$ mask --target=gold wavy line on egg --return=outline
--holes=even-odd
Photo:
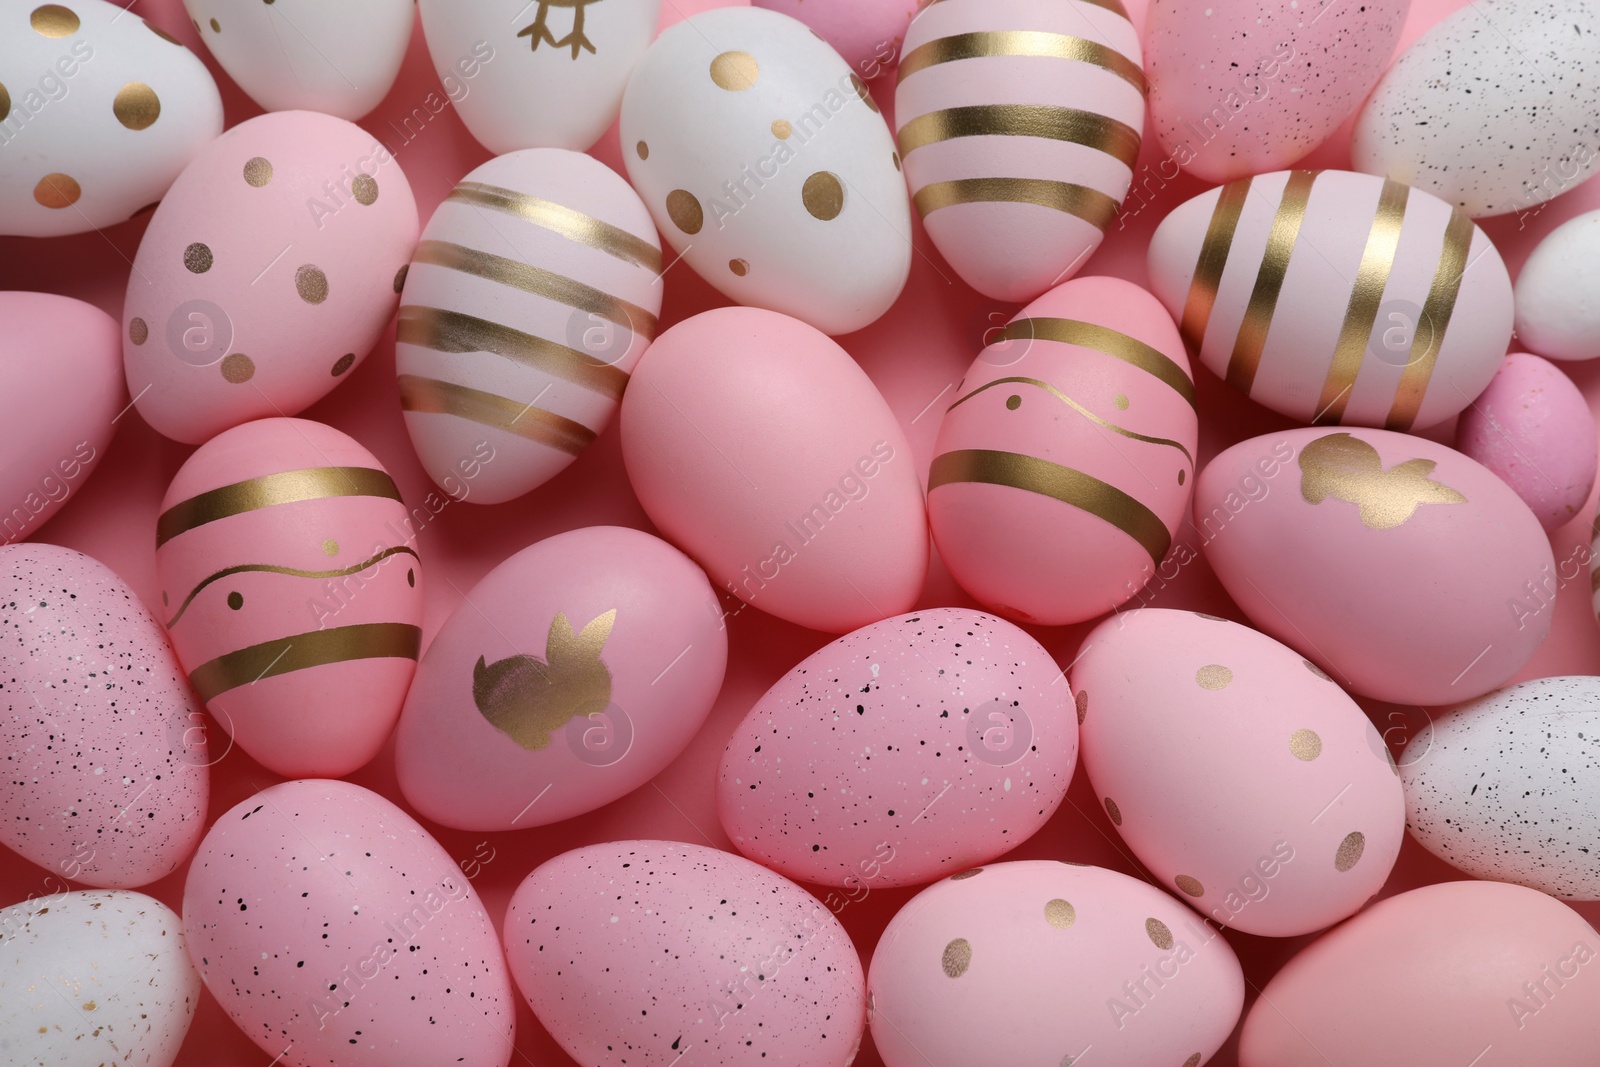
[[[487,320],[453,311],[417,305],[405,305],[400,308],[397,329],[397,341],[451,354],[487,352],[557,377],[614,400],[621,399],[628,381],[627,373],[582,351]]]
[[[448,414],[534,441],[577,456],[597,437],[595,432],[582,424],[559,415],[509,398],[454,383],[402,373],[398,376],[403,410],[422,413]]]
[[[1251,177],[1223,186],[1198,256],[1180,325],[1180,333],[1187,345],[1198,354],[1202,348],[1222,277],[1226,267],[1239,221],[1251,191]]]
[[[1140,151],[1140,134],[1127,124],[1105,115],[1073,108],[1025,104],[994,104],[956,107],[929,112],[911,120],[899,129],[898,140],[902,159],[925,146],[954,139],[982,136],[1030,137],[1076,144],[1107,154],[1132,170]]]
[[[1319,399],[1313,425],[1341,422],[1357,380],[1395,260],[1407,207],[1409,186],[1387,178],[1384,182],[1330,366]]]
[[[401,496],[393,480],[382,470],[358,467],[323,467],[283,472],[232,483],[179,502],[161,514],[157,526],[157,548],[186,531],[227,517],[281,504],[318,499],[357,496],[379,497],[400,501]]]
[[[573,241],[642,267],[657,275],[661,273],[663,263],[661,250],[630,232],[564,205],[505,188],[478,182],[462,182],[447,196],[447,200],[498,211],[517,217]]]
[[[1279,203],[1250,298],[1237,334],[1225,375],[1227,381],[1245,395],[1250,395],[1293,251],[1296,246],[1317,172],[1292,171]]]
[[[1009,57],[1062,59],[1088,63],[1102,68],[1126,81],[1142,94],[1147,93],[1147,83],[1140,67],[1121,53],[1099,42],[1064,34],[1040,31],[1019,30],[1015,31],[981,31],[959,34],[931,40],[916,48],[901,59],[896,81],[902,82],[910,75],[940,64],[976,58]]]
[[[1075,216],[1104,231],[1119,209],[1118,201],[1096,189],[1071,183],[1040,179],[992,177],[952,180],[930,184],[917,191],[914,200],[920,215],[925,218],[937,210],[962,204],[1004,202],[1033,204]]]
[[[1175,391],[1192,407],[1198,406],[1193,382],[1179,365],[1155,348],[1127,335],[1103,326],[1077,320],[1054,318],[1028,318],[1012,321],[990,344],[1018,341],[1044,340],[1091,349],[1125,362],[1156,377]]]
[[[197,583],[181,603],[179,610],[164,625],[170,630],[184,615],[187,608],[203,589],[215,582],[239,573],[264,572],[303,578],[324,579],[347,576],[366,570],[387,558],[400,553],[410,554],[420,562],[420,558],[414,550],[406,546],[396,546],[384,550],[361,562],[344,568],[328,570],[306,570],[277,565],[257,564],[242,564],[229,567],[208,576]]]
[[[1174,440],[1145,435],[1118,425],[1099,416],[1051,384],[1042,380],[1019,376],[996,379],[962,396],[947,409],[947,413],[986,390],[1005,384],[1019,384],[1032,386],[1044,390],[1093,423],[1122,436],[1143,442],[1174,448],[1184,455],[1193,468],[1193,458],[1186,447]]]
[[[657,317],[638,306],[570,278],[515,260],[448,242],[425,240],[418,245],[412,263],[424,263],[462,272],[542,297],[597,315],[652,340],[657,328]]]
[[[204,703],[231,690],[267,678],[325,665],[371,658],[403,658],[415,660],[420,650],[421,630],[415,625],[396,623],[369,623],[313,631],[260,643],[226,654],[201,665],[189,674],[190,681]]]
[[[1403,432],[1409,431],[1417,416],[1452,317],[1468,262],[1468,257],[1477,229],[1472,219],[1454,209],[1444,234],[1440,258],[1408,359],[1396,392],[1396,396],[1385,425],[1387,429]],[[1426,337],[1421,328],[1422,323],[1430,324]]]
[[[1100,518],[1130,536],[1145,549],[1157,565],[1163,561],[1171,545],[1171,534],[1154,512],[1129,494],[1085,473],[1035,457],[1004,451],[972,449],[947,452],[935,458],[930,469],[928,493],[945,484],[978,483],[1006,486],[1049,497]]]

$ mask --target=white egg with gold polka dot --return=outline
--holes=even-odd
[[[665,31],[636,67],[623,100],[621,134],[628,174],[672,247],[694,270],[737,303],[783,312],[834,336],[861,329],[878,318],[896,301],[908,277],[912,251],[909,202],[892,136],[865,85],[838,53],[793,18],[760,8],[729,7],[697,14]]]
[[[154,206],[191,158],[222,131],[223,111],[217,87],[201,61],[171,36],[119,5],[97,0],[71,0],[64,4],[9,0],[0,6],[0,236],[59,236],[115,225]]]
[[[1263,936],[1296,936],[1325,928],[1355,913],[1385,884],[1405,834],[1405,801],[1392,754],[1362,710],[1325,672],[1286,646],[1239,623],[1186,611],[1144,608],[1120,614],[1089,633],[1070,675],[1080,717],[1084,765],[1105,813],[1135,855],[1163,885],[1216,924]]]

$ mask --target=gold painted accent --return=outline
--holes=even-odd
[[[398,377],[403,410],[424,413],[449,414],[537,442],[575,456],[580,454],[596,437],[596,433],[582,424],[545,410],[495,394],[436,379],[403,374]]]
[[[136,317],[129,322],[129,337],[134,345],[142,345],[148,340],[148,325],[142,318]]]
[[[1086,691],[1079,691],[1075,697],[1075,706],[1078,723],[1081,725],[1085,720],[1088,708],[1088,695]]]
[[[273,175],[273,168],[271,162],[264,157],[256,156],[246,161],[243,168],[243,178],[250,186],[258,188],[266,186],[271,180]]]
[[[577,60],[582,49],[597,55],[596,47],[585,34],[586,7],[601,0],[534,0],[540,5],[535,21],[518,32],[517,37],[527,36],[531,38],[531,51],[537,51],[541,43],[548,43],[556,49],[570,46],[573,60]],[[549,12],[551,7],[574,9],[573,30],[564,38],[556,39],[548,27]]]
[[[1308,659],[1303,659],[1302,662],[1304,666],[1316,676],[1321,679],[1328,682],[1333,682],[1332,677],[1326,673],[1323,669]]]
[[[236,611],[242,609],[244,602],[242,595],[237,590],[229,593],[226,599],[227,606],[232,610]]]
[[[162,513],[157,524],[157,548],[188,530],[235,515],[292,502],[340,497],[367,496],[401,501],[400,493],[389,475],[382,470],[360,467],[321,467],[275,473],[222,486],[177,503]]]
[[[1143,95],[1148,91],[1147,83],[1140,67],[1121,53],[1101,43],[1073,36],[1048,32],[1024,31],[985,31],[965,33],[931,40],[913,50],[902,59],[898,69],[897,81],[902,82],[913,74],[938,64],[975,58],[1006,57],[1055,58],[1089,63],[1100,67],[1129,83]]]
[[[1225,688],[1232,682],[1234,675],[1230,668],[1219,664],[1209,664],[1198,669],[1195,676],[1196,681],[1202,688],[1215,691]]]
[[[62,209],[75,204],[81,195],[81,187],[77,181],[65,173],[55,172],[46,175],[39,180],[34,189],[33,194],[35,201],[44,207],[52,209]]]
[[[752,87],[757,83],[760,73],[759,64],[751,54],[741,51],[728,51],[720,54],[713,59],[709,67],[711,80],[720,88],[732,92],[744,91]]]
[[[363,173],[358,175],[352,180],[351,194],[358,203],[364,206],[369,206],[376,202],[379,194],[379,188],[374,176]]]
[[[145,83],[130,81],[120,88],[113,100],[113,112],[119,123],[130,130],[139,131],[146,129],[157,121],[161,108],[159,98],[153,89]]]
[[[305,264],[298,268],[295,275],[295,285],[297,293],[303,301],[312,304],[322,304],[327,298],[329,289],[327,277],[321,269],[311,264]]]
[[[976,867],[950,876],[950,881],[956,881],[965,880],[976,876],[981,873],[984,869],[983,867]]]
[[[1038,379],[1023,377],[1009,377],[994,380],[966,394],[953,403],[948,410],[952,410],[981,393],[998,386],[1009,384],[1024,384],[1044,390],[1093,423],[1112,432],[1131,439],[1176,449],[1193,465],[1193,458],[1186,447],[1178,441],[1141,434],[1124,428],[1100,417],[1049,383]],[[1011,397],[1006,406],[1013,410],[1020,406],[1020,397]],[[1017,405],[1010,400],[1017,400]]]
[[[926,185],[915,194],[914,202],[923,219],[937,210],[961,204],[1005,202],[1030,204],[1073,215],[1104,231],[1119,209],[1118,201],[1100,191],[1086,186],[1044,179],[995,177],[951,180]]]
[[[174,45],[183,47],[182,42],[160,28],[151,24],[145,19],[140,19],[150,31],[162,39]]]
[[[1374,219],[1369,232],[1340,333],[1319,399],[1314,422],[1318,424],[1341,422],[1358,377],[1394,263],[1407,207],[1409,186],[1387,178],[1383,184]]]
[[[211,18],[209,22],[211,29],[215,32],[220,33],[220,24],[216,18]]]
[[[1117,394],[1113,399],[1114,406],[1121,410],[1127,410],[1130,405],[1130,400],[1125,394]]]
[[[685,190],[677,189],[667,194],[666,205],[670,219],[677,228],[687,234],[694,235],[699,233],[704,224],[704,213],[701,204],[693,194]]]
[[[1198,407],[1194,383],[1181,366],[1155,348],[1124,334],[1096,324],[1070,319],[1049,318],[1015,319],[990,345],[1013,341],[1043,340],[1089,348],[1127,363],[1156,377],[1175,391],[1192,407]]]
[[[1228,260],[1238,224],[1251,191],[1252,178],[1245,178],[1222,188],[1199,253],[1180,324],[1180,333],[1188,347],[1198,353],[1202,348],[1219,287]]]
[[[1004,451],[969,449],[945,453],[935,458],[930,469],[928,493],[940,486],[955,483],[982,483],[1007,486],[1049,497],[1102,519],[1126,533],[1144,548],[1158,566],[1164,559],[1171,545],[1171,534],[1158,516],[1140,501],[1121,490],[1088,474],[1036,457]]]
[[[348,567],[331,570],[307,570],[267,564],[242,564],[226,568],[206,577],[196,584],[181,603],[179,609],[164,625],[169,630],[178,623],[191,603],[201,591],[214,582],[242,573],[263,572],[310,579],[328,579],[346,576],[366,570],[397,554],[404,553],[420,560],[413,548],[403,545],[385,549],[367,559]]]
[[[568,239],[645,268],[653,274],[660,274],[663,264],[661,251],[649,242],[628,231],[563,205],[509,189],[477,182],[462,182],[445,199],[502,212],[517,217]]]
[[[1429,294],[1424,304],[1413,345],[1384,428],[1401,432],[1409,432],[1418,414],[1453,314],[1477,229],[1472,220],[1459,211],[1454,211],[1444,233],[1440,257]]]
[[[787,120],[781,118],[773,121],[771,125],[771,131],[774,137],[780,140],[787,140],[792,136],[793,130],[792,124]]]
[[[30,24],[33,30],[42,36],[54,39],[69,37],[78,31],[81,25],[79,16],[69,8],[56,4],[45,4],[34,9],[30,16]]]
[[[830,172],[820,171],[809,176],[803,185],[802,200],[809,214],[821,221],[832,221],[841,214],[844,204],[844,188],[838,177]]]
[[[1055,928],[1062,929],[1070,927],[1075,920],[1076,916],[1075,910],[1072,904],[1064,899],[1056,898],[1047,902],[1044,907],[1044,917],[1048,924]]]
[[[897,150],[892,153],[892,162],[897,172],[902,171],[902,165],[901,158]]]
[[[946,977],[959,978],[968,970],[972,956],[971,944],[965,938],[958,938],[949,942],[943,951],[941,958],[941,966]]]
[[[331,371],[331,376],[336,377],[340,377],[350,369],[355,363],[355,353],[346,353],[337,360],[333,365]]]
[[[641,160],[648,160],[650,151],[646,141],[641,140],[636,143],[636,153]]]
[[[1289,741],[1289,747],[1293,756],[1302,761],[1309,762],[1315,760],[1322,753],[1322,743],[1318,734],[1310,729],[1299,729],[1292,734]]]
[[[1347,872],[1357,864],[1363,855],[1365,846],[1365,838],[1362,832],[1351,832],[1341,842],[1336,853],[1334,864],[1336,870],[1341,873]]]
[[[183,262],[186,269],[192,273],[200,274],[210,270],[214,262],[213,254],[207,244],[199,242],[188,244],[183,254]]]
[[[326,539],[322,545],[322,550],[324,554],[331,557],[337,555],[339,551],[339,547],[337,541],[333,539]]]
[[[565,613],[557,613],[549,629],[544,661],[522,653],[489,665],[481,655],[473,671],[472,692],[477,709],[490,724],[527,750],[542,750],[550,744],[552,733],[574,719],[604,712],[611,700],[612,676],[600,656],[616,619],[617,611],[613,608],[587,623],[576,635]]]
[[[1251,392],[1292,254],[1297,242],[1317,172],[1296,170],[1291,173],[1276,213],[1249,301],[1235,341],[1226,372],[1226,381],[1248,397]]]
[[[393,285],[394,292],[398,294],[402,292],[409,270],[410,263],[406,263],[399,268],[394,276]]]
[[[1182,1067],[1199,1067],[1203,1058],[1201,1053],[1197,1052],[1190,1055],[1184,1062]]]
[[[1116,826],[1120,827],[1123,821],[1123,817],[1119,807],[1112,798],[1106,797],[1104,800],[1105,809],[1112,823]]]
[[[441,352],[454,354],[486,352],[572,383],[613,400],[620,400],[628,381],[627,373],[582,351],[493,322],[458,312],[415,305],[405,305],[400,308],[396,337],[398,341]]]
[[[863,80],[853,72],[850,76],[853,88],[863,103],[874,113],[879,113],[880,109]]]
[[[13,109],[10,95],[4,84],[0,82],[0,123],[9,118],[10,114]]]
[[[1317,506],[1331,496],[1358,506],[1362,524],[1373,530],[1389,530],[1407,523],[1423,504],[1466,504],[1467,498],[1455,489],[1429,478],[1437,463],[1415,458],[1385,470],[1376,448],[1348,433],[1335,433],[1318,439],[1302,449],[1298,461],[1301,472],[1301,495],[1306,502]]]
[[[1175,877],[1174,882],[1178,889],[1189,896],[1197,898],[1204,896],[1205,892],[1203,884],[1198,880],[1187,875],[1179,875]]]
[[[220,370],[224,379],[232,384],[241,384],[250,380],[255,374],[255,364],[249,356],[241,353],[234,353],[225,357],[220,364]]]
[[[1108,116],[1072,108],[1039,105],[1002,104],[958,107],[929,112],[909,121],[899,130],[898,143],[902,158],[925,146],[953,139],[981,136],[1032,137],[1076,144],[1102,152],[1116,159],[1132,170],[1140,151],[1140,134],[1131,127]]]
[[[1161,921],[1155,918],[1147,918],[1145,922],[1145,930],[1152,943],[1158,948],[1164,951],[1172,949],[1174,942],[1170,929]]]
[[[325,665],[372,658],[417,658],[421,642],[421,630],[418,626],[396,623],[369,623],[312,631],[256,644],[226,654],[201,665],[189,675],[190,682],[205,704],[226,692],[267,678]]]
[[[729,260],[729,269],[735,276],[744,277],[749,273],[749,263],[745,259],[736,259]]]

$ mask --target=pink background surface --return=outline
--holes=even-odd
[[[783,672],[830,639],[747,609],[730,617],[730,665],[725,686],[708,722],[688,751],[645,787],[584,818],[528,831],[483,835],[429,828],[469,872],[492,913],[501,915],[515,887],[534,866],[567,849],[618,838],[656,837],[729,847],[715,816],[714,789],[719,754],[740,718]],[[518,501],[489,508],[453,502],[420,532],[416,546],[427,562],[425,640],[431,637],[473,584],[511,553],[557,532],[603,522],[651,529],[625,478],[615,423],[584,456],[542,489]],[[984,331],[1008,320],[1016,309],[982,299],[956,279],[917,227],[911,283],[889,316],[842,342],[874,379],[907,430],[922,472],[930,461],[941,408],[979,349]],[[162,438],[129,411],[101,467],[37,538],[86,551],[118,571],[151,607],[159,604],[152,543],[164,488],[192,449]],[[44,240],[0,238],[0,289],[35,289],[76,296],[119,316],[130,263],[149,216],[98,233]],[[445,99],[417,28],[395,90],[362,125],[394,147],[426,218],[462,175],[488,158],[448,107],[404,145],[398,123],[432,92]],[[331,396],[302,414],[349,432],[379,457],[413,505],[433,488],[412,451],[403,426],[395,378],[392,325],[377,349]],[[1068,858],[1143,876],[1098,806],[1081,771],[1060,811],[1041,832],[1007,858]],[[1591,613],[1588,583],[1582,575],[1560,590],[1553,634],[1517,678],[1600,673],[1600,632]],[[1145,284],[1145,243],[1160,217],[1207,186],[1181,177],[1112,227],[1104,245],[1080,273],[1117,275]],[[1201,463],[1237,440],[1289,426],[1200,369]],[[206,994],[179,1060],[181,1067],[263,1067],[268,1061]],[[1564,220],[1600,207],[1600,182],[1592,182],[1538,210],[1485,225],[1515,275],[1536,241]],[[1144,592],[1144,603],[1241,617],[1202,560]],[[258,112],[204,53],[178,0],[136,0],[132,10],[202,53],[222,88],[229,127]],[[915,890],[876,888],[839,914],[867,961],[884,925]],[[235,749],[214,768],[212,817],[278,779]],[[1246,968],[1247,1001],[1308,938],[1266,939],[1228,933]],[[682,264],[667,274],[663,327],[726,301]],[[59,891],[61,879],[8,853],[0,857],[0,903]],[[1460,875],[1408,840],[1384,896]],[[570,1062],[523,1006],[519,1010],[516,1064],[558,1065]],[[1377,725],[1398,748],[1426,721],[1427,711],[1363,702]],[[352,780],[402,802],[395,785],[392,742]],[[1063,665],[1069,664],[1092,624],[1032,631]],[[1402,45],[1466,0],[1414,0]],[[970,604],[936,559],[920,605]],[[1584,516],[1551,534],[1557,564],[1586,549],[1589,521]],[[1600,406],[1600,366],[1565,364],[1594,409]],[[1348,166],[1348,123],[1308,165]],[[186,868],[144,890],[178,908]],[[621,171],[614,129],[595,153]],[[1161,159],[1153,136],[1149,136],[1135,181]],[[716,0],[666,0],[667,14],[716,5]],[[879,79],[876,97],[888,112],[893,96],[891,79]],[[1600,903],[1578,906],[1590,923],[1600,922]],[[857,1063],[880,1064],[868,1038]],[[1233,1041],[1211,1062],[1233,1067]],[[1140,25],[1146,0],[1125,0]],[[1428,435],[1449,441],[1450,425]]]

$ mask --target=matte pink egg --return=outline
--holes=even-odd
[[[928,482],[928,517],[941,556],[962,588],[1001,615],[1050,626],[1087,620],[1119,606],[1144,586],[1167,556],[1192,492],[1198,428],[1194,387],[1182,341],[1172,321],[1153,295],[1120,278],[1094,277],[1071,280],[1036,300],[998,332],[969,369],[940,427]]]
[[[1588,1067],[1595,1062],[1596,1019],[1600,1017],[1600,982],[1593,981],[1600,935],[1572,908],[1537,891],[1504,883],[1460,881],[1425,886],[1383,901],[1304,948],[1274,976],[1245,1020],[1239,1047],[1240,1067],[1326,1067],[1330,1064],[1403,1063],[1417,1067],[1460,1067],[1474,1061],[1564,1067]]]
[[[405,175],[384,143],[343,118],[303,110],[258,115],[231,128],[196,155],[172,185],[149,223],[133,263],[123,310],[125,378],[141,414],[159,433],[196,445],[228,428],[253,419],[297,414],[333,389],[371,350],[389,323],[418,234],[417,207]]]
[[[1510,488],[1474,460],[1426,439],[1368,428],[1342,431],[1306,428],[1245,440],[1217,456],[1198,476],[1193,515],[1207,558],[1226,590],[1257,627],[1316,662],[1347,690],[1389,702],[1431,706],[1470,700],[1504,684],[1527,662],[1549,632],[1556,563],[1540,523]]]
[[[367,763],[384,743],[399,714],[419,653],[423,605],[420,560],[412,542],[437,509],[432,502],[408,511],[394,482],[371,453],[338,430],[302,419],[267,419],[236,427],[205,444],[180,468],[164,497],[156,532],[156,571],[162,590],[163,622],[189,680],[217,721],[251,757],[283,777],[342,776]]]
[[[778,1067],[833,1067],[853,1061],[866,1025],[865,983],[856,949],[835,916],[805,890],[749,860],[707,847],[666,841],[619,841],[572,850],[541,865],[517,888],[504,922],[505,948],[516,984],[550,1034],[578,1063],[668,1067],[680,1060],[717,1067],[756,1064]]]
[[[157,622],[118,575],[91,557],[61,546],[26,544],[0,547],[0,708],[0,752],[5,753],[7,772],[0,780],[0,842],[57,876],[91,886],[115,888],[139,887],[168,875],[191,855],[204,829],[209,793],[209,756],[204,717]]]
[[[622,403],[622,447],[630,482],[655,527],[703,566],[716,586],[775,616],[813,629],[842,633],[910,609],[921,591],[930,557],[921,483],[906,435],[877,388],[846,351],[820,331],[793,318],[756,308],[723,308],[692,317],[660,335],[640,363]]]
[[[753,5],[784,14],[801,21],[837,51],[863,79],[871,80],[896,62],[910,21],[922,5],[918,0],[756,0]]]
[[[447,1062],[472,1067],[506,1067],[513,1054],[515,1015],[511,981],[492,921],[471,884],[445,849],[405,812],[375,792],[341,781],[307,780],[281,783],[255,794],[216,819],[187,872],[182,909],[187,947],[206,986],[236,1024],[266,1055],[289,1067],[433,1067]]]

